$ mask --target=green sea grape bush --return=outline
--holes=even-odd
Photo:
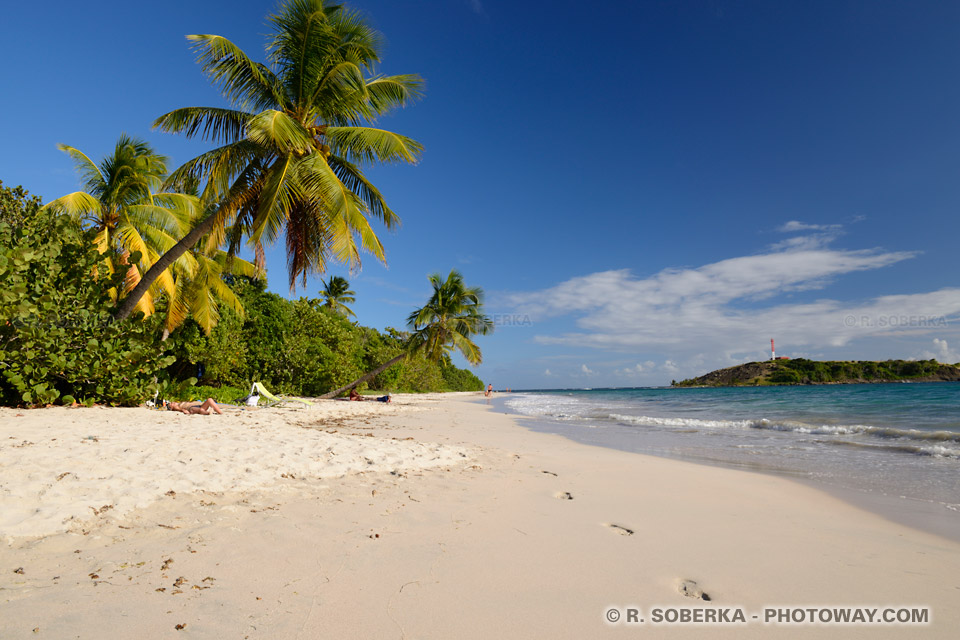
[[[42,206],[40,198],[36,196],[32,196],[21,186],[10,188],[4,187],[0,179],[0,221],[9,224],[14,230],[20,227],[26,222],[36,216]]]
[[[157,389],[160,372],[174,361],[159,343],[160,321],[143,321],[139,315],[124,322],[112,322],[114,305],[108,292],[122,283],[123,273],[109,275],[104,258],[94,247],[91,235],[67,217],[43,211],[23,191],[3,190],[0,220],[0,404],[38,406],[56,402],[121,405],[135,405],[151,397]]]

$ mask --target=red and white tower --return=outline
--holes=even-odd
[[[775,339],[771,338],[771,360],[775,360],[776,359],[775,352],[775,347],[774,340]]]

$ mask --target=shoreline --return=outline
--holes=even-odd
[[[767,626],[760,624],[710,626],[710,637],[902,637],[910,632],[930,638],[951,637],[960,620],[955,604],[960,570],[960,544],[885,520],[825,493],[786,479],[580,444],[562,436],[531,431],[475,394],[397,396],[394,403],[324,403],[313,409],[262,409],[245,414],[253,424],[240,425],[239,415],[163,417],[158,427],[183,435],[191,449],[237,424],[251,431],[251,444],[273,431],[289,446],[319,432],[362,447],[353,453],[384,468],[337,476],[281,478],[237,490],[160,493],[152,503],[118,515],[108,509],[76,531],[16,540],[0,548],[0,633],[5,638],[68,637],[375,637],[380,638],[599,637],[620,632],[602,619],[610,606],[732,607],[759,610],[766,606],[930,606],[932,623],[914,631],[900,626]],[[462,461],[412,468],[396,446],[421,444],[436,455],[462,450]],[[72,411],[103,426],[117,410],[46,410],[21,412],[41,421]],[[132,409],[132,437],[155,437],[157,413]],[[695,580],[711,602],[681,595],[680,584]],[[677,637],[702,637],[704,630],[694,625],[669,631]],[[0,413],[7,434],[17,429],[12,410]],[[24,470],[6,468],[2,490]],[[656,635],[658,629],[643,625],[632,630]],[[3,452],[22,440],[4,438]]]
[[[684,462],[691,464],[783,478],[799,483],[837,498],[855,507],[863,509],[892,522],[960,543],[960,513],[952,512],[943,504],[935,501],[867,490],[833,483],[798,472],[760,463],[749,464],[719,459],[706,459],[682,454],[668,455],[657,451],[619,447],[612,443],[601,443],[578,439],[556,428],[566,426],[542,417],[530,416],[517,412],[504,404],[506,399],[501,396],[498,409],[515,418],[520,426],[535,432],[556,434],[583,445],[603,448],[637,455]]]

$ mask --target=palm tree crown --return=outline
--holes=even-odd
[[[266,49],[269,66],[254,61],[228,39],[214,35],[188,35],[205,71],[235,108],[194,107],[178,109],[158,118],[155,127],[216,142],[222,145],[186,163],[171,176],[172,183],[194,179],[205,179],[204,199],[221,202],[212,224],[214,243],[229,237],[233,248],[244,234],[260,256],[263,243],[285,236],[291,290],[311,272],[323,273],[330,259],[357,267],[361,248],[384,260],[383,246],[370,224],[372,217],[391,229],[400,221],[360,168],[375,163],[416,162],[423,147],[405,136],[370,126],[375,118],[420,96],[421,79],[415,75],[373,76],[383,39],[355,13],[325,0],[287,0],[270,20],[273,30]],[[225,225],[235,221],[233,235],[226,232]]]
[[[195,197],[183,194],[159,191],[166,174],[166,158],[155,153],[147,143],[123,134],[118,140],[113,152],[98,165],[78,149],[65,145],[57,147],[72,157],[83,180],[84,190],[65,195],[45,206],[78,219],[83,225],[96,231],[95,243],[100,252],[107,254],[107,266],[112,274],[118,264],[127,266],[124,293],[136,286],[144,272],[184,234],[197,210],[198,202]],[[149,315],[154,310],[153,295],[148,293],[138,301],[137,310]],[[170,271],[164,271],[158,279],[159,288],[172,293],[175,287]],[[136,264],[129,264],[129,256],[138,251],[141,257]]]
[[[356,317],[354,313],[346,304],[355,302],[355,292],[349,289],[349,283],[345,278],[338,276],[333,276],[327,281],[321,280],[324,286],[320,294],[323,300],[322,306],[326,307],[337,313],[351,317]]]
[[[474,335],[486,335],[493,331],[494,325],[491,319],[483,313],[483,290],[478,287],[466,287],[461,274],[453,269],[445,280],[438,273],[428,277],[434,290],[427,304],[408,316],[408,327],[413,331],[407,348],[411,351],[423,350],[427,356],[435,361],[452,349],[457,349],[473,366],[482,362],[481,350],[471,339]]]

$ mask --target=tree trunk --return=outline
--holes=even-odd
[[[347,385],[338,389],[332,391],[320,396],[321,399],[330,399],[335,397],[346,391],[347,391],[366,381],[371,379],[406,357],[407,353],[402,353],[379,367]]]
[[[212,212],[153,264],[140,281],[122,300],[114,316],[115,320],[119,321],[127,319],[135,309],[138,302],[160,275],[172,265],[177,259],[194,246],[200,239],[214,228],[220,211]]]

